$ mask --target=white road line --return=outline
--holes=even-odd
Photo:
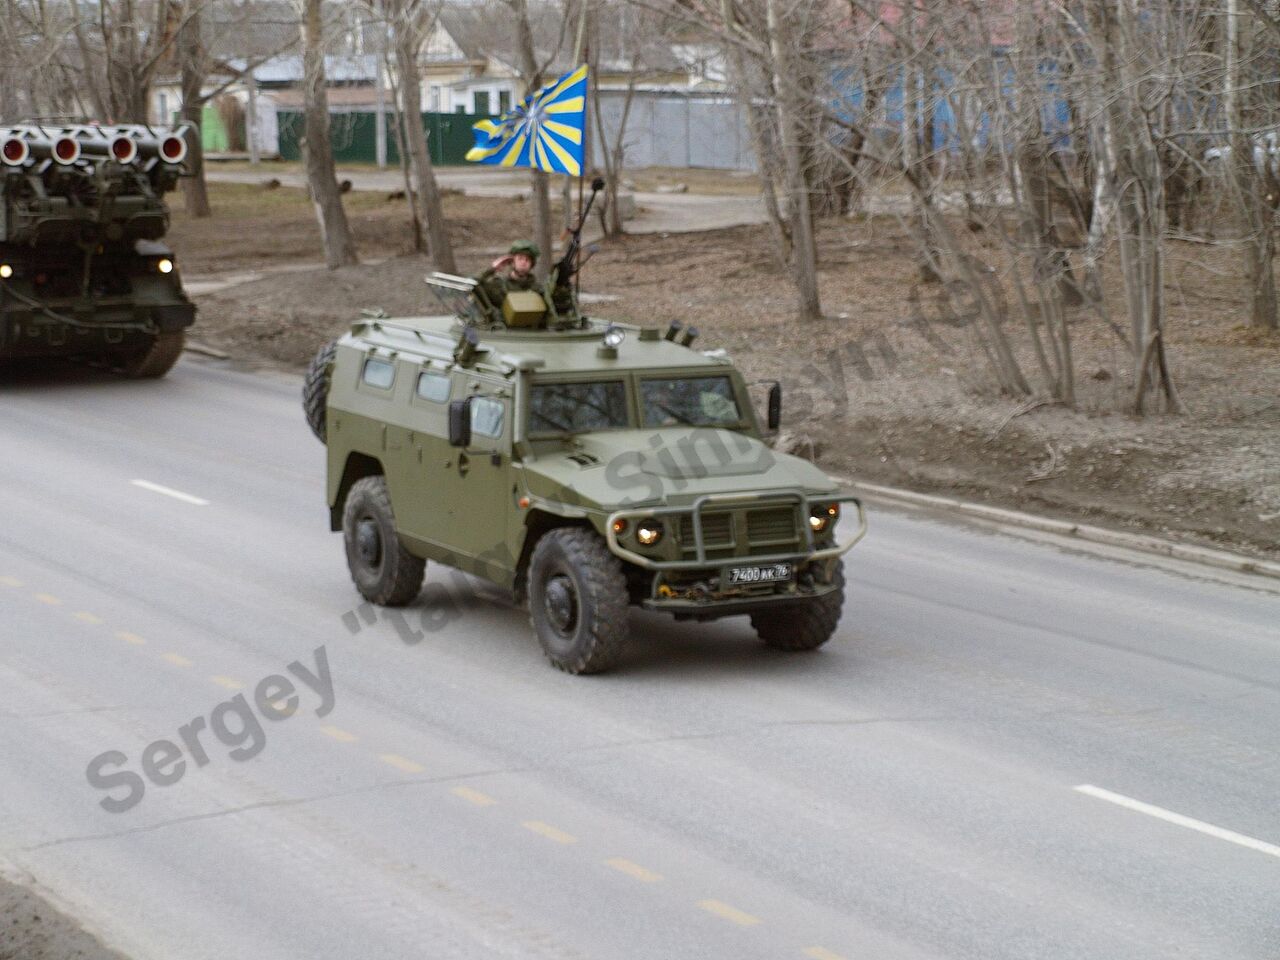
[[[1077,792],[1199,832],[1209,836],[1275,857],[1280,858],[1280,846],[1263,841],[1192,818],[1122,795],[1091,785],[1085,784],[1074,787]]]
[[[167,496],[192,505],[201,506],[208,506],[210,501],[141,479],[131,480],[132,485],[159,494]]]

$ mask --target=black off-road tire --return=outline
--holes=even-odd
[[[628,589],[621,561],[609,551],[602,538],[589,528],[563,528],[550,531],[537,542],[530,560],[528,572],[528,600],[532,624],[545,655],[552,665],[570,674],[599,673],[615,665],[625,649],[628,636]]]
[[[403,606],[415,599],[421,590],[425,571],[425,561],[408,553],[400,542],[385,480],[381,475],[359,479],[351,488],[345,502],[343,518],[344,541],[349,569],[356,588],[365,599],[381,606]]]
[[[327,443],[326,415],[327,411],[327,399],[331,377],[332,367],[336,356],[337,340],[335,339],[324,345],[317,353],[311,362],[305,374],[302,396],[304,413],[308,424],[313,432],[322,443]]]
[[[831,581],[837,588],[821,597],[782,607],[761,611],[751,615],[751,623],[761,640],[775,649],[796,652],[816,650],[828,641],[833,634],[840,619],[843,605],[845,580],[842,561],[837,561],[833,568]]]
[[[119,369],[126,376],[132,379],[156,379],[165,376],[177,362],[185,348],[185,333],[179,332],[159,333],[150,343],[123,357],[119,363]]]

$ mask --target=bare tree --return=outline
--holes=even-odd
[[[187,138],[188,148],[186,163],[191,175],[183,181],[184,206],[188,215],[199,218],[211,216],[211,211],[205,175],[202,130],[202,117],[204,101],[201,96],[206,74],[206,53],[203,40],[203,10],[196,10],[186,20],[180,29],[178,45],[183,120],[190,126]]]
[[[1253,16],[1245,15],[1238,0],[1224,0],[1223,18],[1224,82],[1224,112],[1230,132],[1229,162],[1246,258],[1246,272],[1251,325],[1265,329],[1277,329],[1280,322],[1274,266],[1276,247],[1274,220],[1280,201],[1280,180],[1277,176],[1276,126],[1277,64],[1276,41],[1280,39],[1280,8],[1260,0],[1243,0]]]
[[[515,26],[517,68],[526,97],[540,89],[544,81],[544,73],[550,61],[540,63],[537,56],[527,0],[502,0],[509,7]],[[549,194],[549,178],[547,173],[534,168],[531,172],[531,200],[534,241],[544,254],[537,262],[537,271],[541,277],[546,278],[550,266],[553,236]]]
[[[457,268],[443,212],[443,205],[434,172],[422,119],[418,58],[422,45],[435,22],[438,9],[428,0],[383,0],[382,7],[390,27],[398,76],[398,84],[402,119],[402,133],[417,189],[415,190],[417,218],[426,225],[428,252],[439,270],[454,273]]]
[[[301,19],[305,103],[306,173],[321,232],[327,267],[332,269],[359,262],[338,187],[332,151],[324,61],[325,41],[321,0],[302,0]]]

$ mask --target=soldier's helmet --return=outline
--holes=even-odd
[[[511,255],[520,254],[526,254],[536,261],[540,255],[540,251],[536,244],[528,240],[520,240],[513,243],[507,252]]]

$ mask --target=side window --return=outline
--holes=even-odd
[[[505,405],[502,401],[488,397],[476,396],[472,398],[471,409],[472,432],[483,437],[497,438],[502,435],[505,417]]]
[[[374,358],[368,358],[365,362],[362,374],[362,379],[365,384],[380,389],[389,389],[393,385],[395,377],[395,365],[391,362]]]
[[[446,375],[427,371],[419,375],[417,387],[417,394],[420,398],[437,403],[443,403],[448,400],[451,388],[450,378]]]

